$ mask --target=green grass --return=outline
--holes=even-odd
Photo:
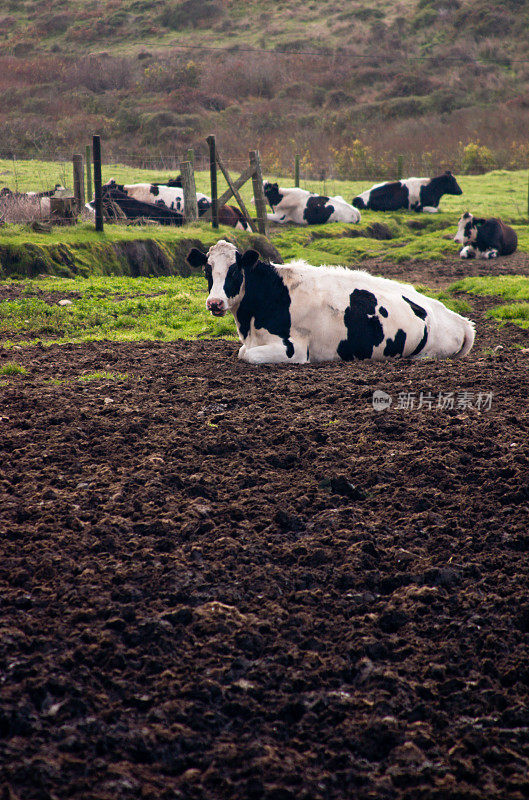
[[[523,328],[529,328],[529,303],[525,302],[523,303],[516,303],[501,305],[492,309],[487,312],[487,316],[501,322],[511,322]]]
[[[521,275],[503,275],[499,276],[474,276],[465,278],[452,284],[447,291],[451,294],[458,292],[465,292],[472,295],[494,297],[501,298],[512,302],[495,306],[486,312],[486,316],[502,323],[511,322],[523,328],[529,328],[529,287],[529,278]]]
[[[97,371],[93,373],[89,373],[78,376],[78,380],[82,382],[103,381],[111,381],[122,382],[131,380],[131,376],[127,373],[116,373],[108,371]]]
[[[515,301],[525,301],[529,300],[529,278],[525,276],[515,275],[502,275],[500,276],[490,276],[468,277],[456,282],[450,286],[450,291],[463,291],[473,295],[492,296],[500,297],[506,300]]]
[[[211,338],[237,335],[231,313],[222,318],[214,318],[205,311],[207,288],[202,277],[145,279],[109,278],[36,280],[23,283],[25,295],[15,300],[0,301],[0,340],[5,348],[17,344],[82,342],[100,340],[120,341],[193,339],[204,337]],[[33,295],[37,287],[53,292],[69,293],[74,291],[82,296],[70,306],[62,307]]]
[[[24,367],[14,362],[7,362],[0,367],[0,375],[4,376],[17,375],[26,375],[28,371]]]
[[[332,224],[311,227],[273,226],[270,237],[284,259],[303,258],[314,264],[337,264],[355,266],[368,257],[397,261],[456,258],[460,248],[453,240],[460,214],[467,209],[482,216],[498,215],[513,225],[518,234],[520,251],[529,253],[529,230],[525,222],[527,203],[527,175],[526,171],[508,172],[500,170],[479,176],[457,176],[464,192],[461,197],[445,196],[441,201],[442,211],[437,214],[417,214],[413,212],[363,212],[359,226]],[[39,248],[57,248],[64,245],[75,249],[73,256],[82,274],[123,271],[115,261],[115,256],[100,248],[114,243],[153,239],[165,248],[193,239],[200,240],[206,248],[222,237],[237,237],[242,243],[245,238],[227,227],[215,232],[206,222],[180,228],[147,226],[106,225],[103,234],[96,233],[92,223],[83,223],[76,226],[55,229],[50,233],[35,233],[23,226],[8,225],[0,233],[0,245],[24,249],[29,244]],[[52,185],[59,178],[64,165],[51,162],[28,161],[17,163],[17,186],[22,189]],[[121,182],[164,180],[175,172],[141,170],[118,164],[104,166],[103,180],[114,177]],[[331,195],[340,194],[348,201],[367,186],[365,181],[305,181],[301,187]],[[393,234],[393,239],[381,241],[370,237],[369,228],[373,222],[383,222]],[[197,189],[209,193],[209,172],[196,172]],[[251,181],[242,188],[242,195],[248,207],[253,212]],[[292,179],[279,177],[279,185],[292,185]],[[0,169],[9,167],[12,162],[0,160]],[[225,186],[219,173],[219,194]]]
[[[440,205],[441,211],[451,215],[450,220],[468,210],[479,216],[500,216],[506,222],[527,222],[528,179],[526,170],[511,171],[496,170],[483,175],[456,176],[463,191],[461,196],[443,196]],[[44,190],[51,188],[58,182],[72,188],[72,170],[70,162],[57,162],[30,160],[14,162],[6,159],[0,159],[0,171],[3,185],[17,191]],[[114,177],[118,183],[161,182],[170,177],[174,177],[177,170],[152,170],[135,168],[117,163],[102,166],[103,183]],[[327,195],[342,195],[347,202],[351,202],[351,198],[379,180],[374,178],[373,181],[301,180],[301,188]],[[209,171],[196,171],[195,176],[197,190],[210,194]],[[272,176],[266,171],[266,162],[262,167],[265,180],[278,181],[281,186],[293,186],[292,176]],[[410,212],[396,214],[396,220],[421,219],[431,216],[435,219],[438,215],[420,215]],[[242,186],[241,194],[245,203],[251,206],[252,190],[251,181]],[[385,221],[393,215],[379,213],[372,216],[366,214],[366,219]],[[220,171],[218,177],[219,195],[228,187]],[[428,226],[430,230],[436,224],[432,221]],[[234,170],[232,177],[238,177]]]

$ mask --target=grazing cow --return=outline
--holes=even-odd
[[[281,224],[292,222],[299,225],[323,224],[329,222],[339,222],[356,223],[360,221],[361,214],[340,196],[333,197],[321,196],[299,188],[280,188],[277,183],[265,182],[263,186],[264,193],[274,213],[267,215],[268,220]]]
[[[457,232],[454,241],[464,245],[460,252],[460,258],[472,258],[477,256],[488,259],[503,255],[509,255],[515,252],[517,245],[517,234],[512,228],[503,223],[500,219],[492,218],[487,219],[474,217],[467,211],[459,220]]]
[[[376,184],[361,194],[353,198],[352,203],[356,208],[378,211],[392,211],[403,209],[433,213],[437,213],[440,199],[444,194],[461,195],[462,191],[455,178],[448,169],[444,174],[433,178],[412,178],[391,182]]]
[[[314,267],[300,260],[284,265],[263,263],[255,250],[249,250],[241,255],[233,244],[221,239],[206,254],[193,247],[186,259],[192,267],[204,266],[209,289],[206,307],[214,316],[223,316],[228,310],[233,313],[242,345],[238,357],[251,364],[272,363],[297,363],[365,359],[381,360],[390,357],[461,357],[471,349],[474,339],[473,323],[448,309],[438,301],[419,294],[412,286],[339,267]]]

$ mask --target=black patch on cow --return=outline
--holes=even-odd
[[[224,283],[224,291],[227,297],[232,298],[238,295],[241,288],[243,277],[242,271],[236,264],[232,264],[229,268]]]
[[[471,240],[472,230],[472,229],[476,227],[472,221],[470,221],[465,224],[464,229],[464,236],[465,240]]]
[[[387,318],[388,316],[388,312],[386,308],[382,306],[380,306],[379,311],[379,313],[382,317]]]
[[[377,300],[374,294],[366,290],[356,289],[351,293],[349,307],[345,310],[344,323],[347,329],[347,339],[341,341],[338,346],[337,352],[341,359],[347,361],[355,359],[367,359],[372,357],[373,349],[383,341],[384,337],[382,325],[375,313]]]
[[[281,201],[283,199],[284,195],[279,192],[279,188],[277,183],[272,184],[268,183],[265,183],[263,189],[264,187],[264,193],[271,207],[272,211],[274,211],[274,207],[278,205]]]
[[[295,351],[294,348],[293,343],[288,339],[284,338],[283,340],[283,344],[285,345],[286,350],[286,354],[289,359],[293,357]]]
[[[398,329],[394,339],[388,338],[386,344],[383,354],[390,357],[402,355],[404,350],[406,339],[406,334],[404,330]]]
[[[424,329],[423,337],[417,346],[410,355],[410,357],[412,357],[418,354],[423,349],[427,342],[428,336],[427,326],[425,324]]]
[[[138,201],[119,189],[114,183],[103,186],[102,198],[105,214],[111,218],[117,216],[112,204],[116,204],[124,213],[128,219],[134,219],[142,217],[155,220],[160,224],[169,225],[182,225],[184,220],[183,215],[168,208],[151,203],[146,203]]]
[[[157,184],[152,184],[150,187],[150,193],[155,196],[157,196],[159,193],[159,185]]]
[[[388,211],[397,210],[401,208],[408,208],[409,202],[409,191],[407,186],[400,181],[389,182],[372,190],[369,196],[367,206],[370,210]]]
[[[210,266],[207,262],[204,268],[204,273],[207,280],[208,286],[208,293],[211,293],[212,287],[213,286],[212,269],[211,264]]]
[[[477,234],[474,245],[482,252],[492,249],[497,250],[499,255],[507,255],[511,254],[516,250],[517,244],[517,236],[515,231],[511,227],[504,224],[501,220],[494,218],[488,219],[474,219],[473,223],[477,228]]]
[[[271,334],[279,336],[285,345],[287,357],[291,358],[294,354],[294,346],[289,340],[291,324],[290,308],[291,300],[289,292],[281,277],[272,265],[264,263],[259,260],[250,266],[243,266],[245,281],[244,295],[236,312],[236,316],[240,333],[244,340],[248,336],[253,319],[255,327],[267,330]]]
[[[353,198],[352,203],[353,206],[361,210],[366,209],[367,207],[363,199],[359,196]]]
[[[461,195],[462,191],[455,178],[449,170],[441,175],[434,177],[426,184],[422,186],[419,191],[420,205],[416,210],[421,210],[424,206],[437,208],[440,200],[444,194],[457,195]]]
[[[307,201],[306,206],[303,212],[303,217],[307,222],[307,224],[325,224],[334,211],[334,206],[329,204],[329,198],[324,196],[310,196]]]
[[[406,297],[402,296],[404,300],[408,303],[416,316],[422,319],[426,319],[427,314],[426,310],[417,304]]]

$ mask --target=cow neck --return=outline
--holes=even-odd
[[[234,314],[240,334],[244,339],[248,334],[253,320],[255,328],[264,328],[270,332],[284,338],[288,338],[290,331],[290,295],[281,276],[273,266],[259,261],[252,267],[243,271],[245,279],[242,298]]]

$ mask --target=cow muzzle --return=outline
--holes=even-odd
[[[208,298],[206,302],[206,308],[210,311],[213,316],[220,317],[226,313],[226,309],[223,300],[215,298]]]

